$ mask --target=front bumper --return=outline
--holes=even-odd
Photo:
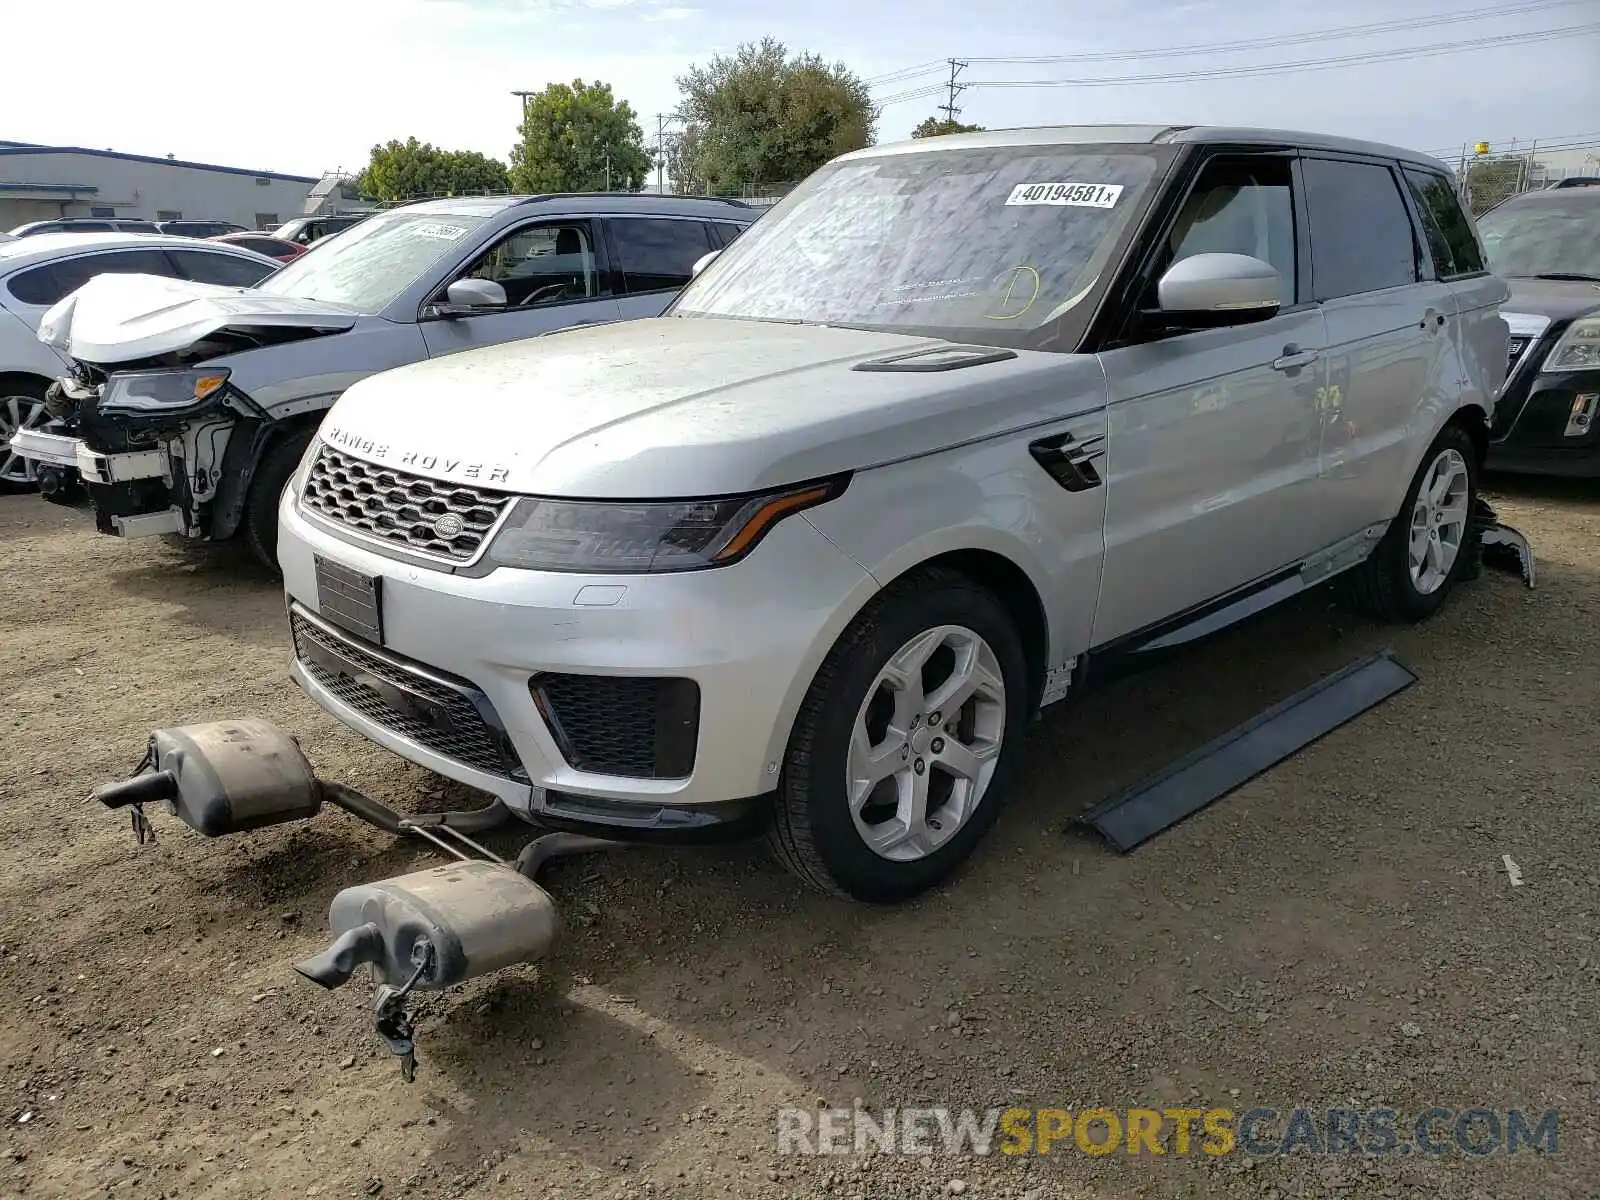
[[[842,624],[876,586],[869,575],[799,516],[780,522],[751,557],[731,568],[651,576],[579,575],[500,568],[474,578],[401,562],[301,514],[290,488],[280,508],[279,558],[296,633],[325,643],[319,652],[306,641],[297,651],[291,674],[313,700],[356,731],[429,770],[492,794],[524,816],[573,827],[604,828],[636,837],[682,834],[756,816],[760,799],[772,791],[798,702]],[[629,728],[646,737],[657,712],[640,713],[639,694],[655,691],[696,697],[690,751],[663,757],[658,771],[617,772],[592,748],[605,740],[625,761]],[[319,595],[332,570],[381,579],[381,646],[328,622]],[[552,678],[579,700],[549,705]],[[329,651],[353,662],[341,671],[324,660]],[[599,739],[584,737],[602,724],[609,732]]]
[[[1497,404],[1486,461],[1488,469],[1506,472],[1600,478],[1600,414],[1600,371],[1591,370],[1546,372],[1538,369],[1565,327],[1542,328],[1528,340],[1525,351],[1512,364],[1504,392]],[[1574,420],[1574,412],[1587,410],[1591,415],[1586,427]]]

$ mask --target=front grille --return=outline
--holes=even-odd
[[[292,610],[291,630],[296,658],[311,677],[343,703],[383,727],[438,754],[481,772],[507,778],[526,779],[506,736],[485,718],[494,711],[482,692],[466,681],[450,680],[430,669],[427,675],[408,669],[390,654],[379,655]]]
[[[566,761],[575,769],[632,778],[685,778],[693,772],[698,735],[699,687],[693,680],[674,678],[619,677],[548,673],[537,676],[529,683],[535,701]]]
[[[314,461],[301,497],[305,508],[333,522],[408,549],[461,562],[473,559],[512,498],[508,494],[475,487],[438,481],[363,461],[324,445]]]

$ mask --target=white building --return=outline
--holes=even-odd
[[[271,228],[303,213],[316,178],[190,162],[102,150],[0,141],[0,231],[29,221],[69,217],[134,217],[152,220],[221,220],[256,229]]]

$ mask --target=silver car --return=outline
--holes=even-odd
[[[690,277],[693,263],[732,240],[758,214],[743,203],[682,197],[601,194],[457,199],[411,205],[374,215],[289,263],[259,286],[246,290],[131,277],[96,280],[67,298],[40,321],[40,340],[74,361],[78,370],[63,386],[79,400],[77,435],[44,449],[81,470],[102,532],[124,536],[164,534],[219,540],[242,534],[265,565],[273,566],[278,496],[325,412],[347,387],[370,374],[408,363],[576,326],[658,315]]]
[[[324,708],[372,740],[544,823],[624,838],[700,837],[764,826],[785,862],[814,885],[871,902],[906,898],[944,878],[994,822],[1034,712],[1074,694],[1094,662],[1190,641],[1326,579],[1378,616],[1413,621],[1434,613],[1473,559],[1472,510],[1492,407],[1507,370],[1506,285],[1489,274],[1443,163],[1394,147],[1292,133],[1240,129],[1101,127],[988,132],[875,148],[842,157],[810,178],[701,272],[664,316],[433,360],[367,379],[341,396],[282,498],[280,547],[300,686]]]
[[[276,261],[244,248],[198,242],[185,237],[113,232],[56,232],[11,239],[0,237],[0,487],[23,488],[59,480],[59,473],[20,452],[8,445],[16,433],[47,428],[52,421],[45,408],[51,382],[71,368],[70,360],[38,341],[37,328],[48,308],[97,275],[137,273],[232,286],[252,285],[278,269]]]

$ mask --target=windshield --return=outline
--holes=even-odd
[[[263,281],[259,288],[264,294],[290,296],[346,305],[364,314],[378,313],[409,287],[441,257],[460,248],[464,239],[486,219],[481,215],[396,213],[374,216],[344,231],[340,236],[303,255]]]
[[[787,321],[917,332],[983,344],[1032,344],[1058,318],[1083,306],[1170,152],[1164,148],[1024,146],[924,152],[844,162],[825,168],[738,238],[681,296],[674,314]]]
[[[1543,193],[1530,193],[1504,203],[1479,218],[1477,223],[1491,271],[1503,277],[1532,276],[1548,274],[1581,275],[1600,279],[1600,192],[1589,189],[1574,189]]]

